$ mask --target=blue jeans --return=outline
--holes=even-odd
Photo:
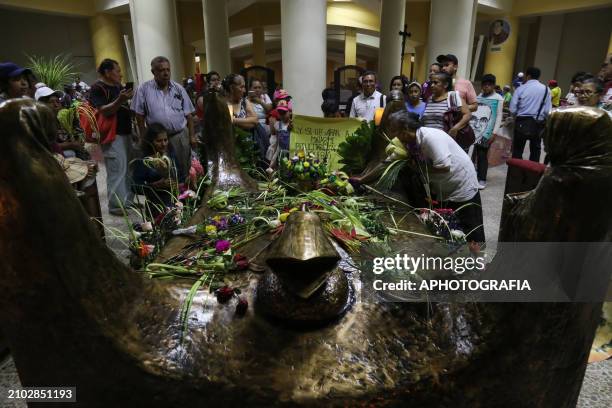
[[[121,208],[120,203],[125,207],[132,205],[134,196],[131,187],[131,177],[129,177],[129,161],[131,145],[130,135],[118,135],[115,140],[110,144],[102,145],[102,149],[105,161],[107,176],[107,186],[108,206],[109,210],[117,210]]]

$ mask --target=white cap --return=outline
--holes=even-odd
[[[525,75],[524,74],[523,72],[519,72],[518,75],[519,78],[521,78]]]
[[[35,93],[35,100],[38,100],[37,101],[41,98],[50,96],[54,94],[58,96],[58,98],[62,96],[62,93],[59,91],[55,91],[50,88],[46,86],[41,86],[43,87],[38,88]]]
[[[42,82],[39,82],[35,84],[35,89],[38,89],[42,87],[46,87],[47,86],[46,84]]]

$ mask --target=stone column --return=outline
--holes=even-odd
[[[357,46],[356,39],[356,28],[346,27],[345,30],[345,42],[344,65],[356,65]]]
[[[131,0],[129,3],[137,64],[138,82],[142,83],[152,78],[150,63],[155,56],[163,56],[170,59],[172,79],[180,83],[184,72],[182,54],[182,48],[179,38],[176,9],[174,0]]]
[[[317,116],[322,116],[321,108],[321,92],[326,86],[326,0],[281,0],[281,26],[283,87],[292,95],[294,112],[298,114]]]
[[[252,31],[253,41],[253,64],[260,66],[265,66],[265,36],[264,27],[253,27]]]
[[[382,0],[381,9],[380,38],[378,69],[378,81],[383,90],[386,91],[392,77],[400,74],[401,48],[402,38],[398,33],[403,30],[405,15],[406,0]],[[409,58],[409,55],[404,57]]]
[[[125,62],[124,53],[124,44],[119,23],[115,15],[100,13],[90,19],[90,27],[92,38],[92,45],[96,67],[105,59],[109,58],[117,61],[123,72],[124,81],[130,69]]]
[[[218,71],[222,78],[231,72],[231,64],[229,42],[229,26],[226,1],[212,0],[203,0],[203,9],[205,38],[206,58],[209,71]]]
[[[502,44],[493,44],[489,41],[487,47],[485,60],[484,73],[490,73],[496,76],[497,84],[503,87],[505,84],[511,84],[516,53],[519,28],[519,21],[518,17],[507,16],[498,19],[508,23],[509,31],[507,39]]]
[[[435,58],[441,54],[454,54],[458,59],[458,70],[457,74],[459,77],[468,78],[470,70],[471,64],[477,1],[475,0],[455,0],[451,1],[441,0],[431,0],[431,6],[429,30],[428,53],[428,62],[435,62]]]

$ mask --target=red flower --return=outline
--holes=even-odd
[[[154,245],[150,245],[146,244],[141,241],[138,247],[137,248],[139,257],[141,258],[145,258],[151,254],[155,248]]]
[[[247,257],[241,254],[237,253],[234,257],[233,260],[234,264],[235,264],[237,269],[240,270],[245,270],[247,269],[249,265],[249,261]]]
[[[216,290],[215,294],[219,303],[225,303],[231,299],[234,295],[234,289],[233,289],[228,286],[223,286],[223,287]]]
[[[161,212],[156,218],[155,216],[154,223],[156,225],[160,225],[166,215],[166,212]]]
[[[238,316],[243,316],[245,315],[248,308],[248,302],[244,297],[240,297],[238,302],[236,306],[235,313]]]

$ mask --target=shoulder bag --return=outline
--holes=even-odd
[[[450,108],[444,115],[444,129],[447,133],[453,127],[461,120],[463,115],[459,106],[458,107],[455,100],[456,94],[454,91],[450,91],[448,97]],[[469,123],[458,131],[456,137],[453,137],[459,146],[463,148],[464,150],[469,148],[475,141],[475,134]]]
[[[545,101],[548,94],[548,89],[549,88],[545,87],[545,92],[543,97],[539,108],[535,118],[530,116],[517,116],[515,123],[515,129],[521,133],[525,135],[532,136],[537,136],[541,134],[545,127],[546,120],[538,120]]]

